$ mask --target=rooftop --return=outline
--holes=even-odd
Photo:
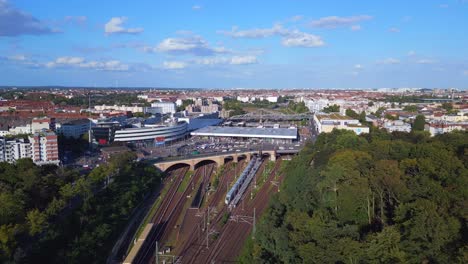
[[[239,127],[228,127],[212,126],[199,129],[191,133],[191,135],[198,136],[214,136],[237,137],[246,137],[269,138],[297,139],[297,128],[261,128]]]
[[[325,119],[334,120],[353,120],[353,118],[347,116],[339,115],[341,114],[331,113],[333,114],[323,115],[316,115],[319,120]]]
[[[75,119],[77,120],[72,120],[67,122],[61,125],[76,125],[89,124],[90,122],[90,120],[88,119]]]

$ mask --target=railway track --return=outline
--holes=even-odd
[[[195,253],[193,249],[188,252],[187,256],[183,255],[183,263],[208,263],[215,260],[228,261],[232,261],[238,254],[242,248],[242,244],[238,241],[244,241],[252,228],[251,224],[243,223],[237,223],[227,222],[224,226],[220,225],[223,213],[227,211],[226,207],[224,207],[210,227],[210,230],[218,228],[220,235],[208,249],[206,249],[202,239],[198,239],[191,244],[196,248]],[[260,214],[267,206],[270,194],[273,191],[271,182],[278,171],[280,167],[280,162],[276,162],[275,166],[268,177],[266,182],[262,186],[252,201],[245,201],[248,191],[242,199],[242,202],[246,203],[243,210],[241,206],[236,207],[232,212],[232,215],[240,214],[245,215],[252,215],[254,208],[256,208],[256,212]],[[260,174],[264,171],[264,163],[261,169],[256,173]]]
[[[184,244],[179,254],[183,256],[183,263],[189,263],[190,259],[194,257],[198,251],[196,248],[200,248],[204,246],[203,241],[204,237],[201,230],[202,218],[198,218],[200,220],[193,224],[195,226],[187,239]],[[215,208],[224,201],[224,197],[227,191],[226,187],[230,181],[233,181],[235,176],[236,168],[230,166],[220,177],[220,181],[218,187],[216,191],[211,198],[208,204],[208,207]],[[215,223],[219,222],[219,219],[223,216],[226,211],[226,207],[224,205],[218,213],[216,218],[211,222]],[[242,168],[245,162],[243,161],[238,163],[238,167]],[[195,252],[191,251],[195,250]],[[239,170],[239,168],[236,169]]]
[[[178,190],[183,181],[183,177],[181,177],[177,184],[175,184],[171,191],[170,199],[166,201],[164,209],[161,213],[157,214],[153,220],[155,227],[154,235],[152,236],[151,241],[143,254],[143,259],[142,263],[148,263],[155,257],[154,254],[155,245],[156,241],[162,241],[162,246],[164,245],[164,241],[166,240],[172,229],[168,228],[174,225],[177,221],[180,214],[184,207],[184,203],[188,201],[186,197],[192,192],[190,186],[198,182],[203,173],[206,168],[201,167],[197,169],[190,179],[185,189],[182,193],[177,193]],[[213,167],[213,164],[208,164],[208,170],[211,171]]]

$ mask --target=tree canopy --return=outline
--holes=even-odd
[[[331,105],[324,108],[321,110],[325,113],[338,112],[340,111],[340,106],[335,104],[333,105]]]
[[[273,197],[271,203],[259,222],[255,239],[247,242],[239,259],[241,263],[467,263],[466,210],[468,176],[466,152],[468,145],[468,132],[456,132],[431,138],[422,133],[387,133],[373,128],[370,134],[359,136],[349,131],[339,130],[319,135],[315,144],[308,144],[300,154],[287,163],[282,191]]]
[[[74,170],[53,166],[36,167],[30,159],[18,160],[16,164],[0,163],[0,262],[5,263],[104,263],[110,249],[119,233],[130,217],[132,210],[160,183],[160,173],[152,166],[146,164],[134,162],[134,154],[128,153],[113,158],[109,163],[96,168],[87,175],[82,175]]]
[[[417,115],[413,124],[413,130],[418,131],[423,131],[424,129],[425,121],[425,117],[422,115]]]

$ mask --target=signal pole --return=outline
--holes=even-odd
[[[158,247],[158,241],[156,241],[155,250],[155,263],[158,264],[159,264],[159,261],[158,250],[159,252]]]

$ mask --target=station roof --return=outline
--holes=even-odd
[[[266,138],[289,139],[297,139],[297,128],[261,128],[239,127],[227,127],[213,126],[209,126],[204,128],[199,129],[191,133],[191,135],[196,136],[207,136],[230,137],[236,137],[259,138]]]
[[[316,115],[319,120],[354,120],[353,118],[346,116],[341,115],[336,113],[331,113],[333,114],[320,114]]]

